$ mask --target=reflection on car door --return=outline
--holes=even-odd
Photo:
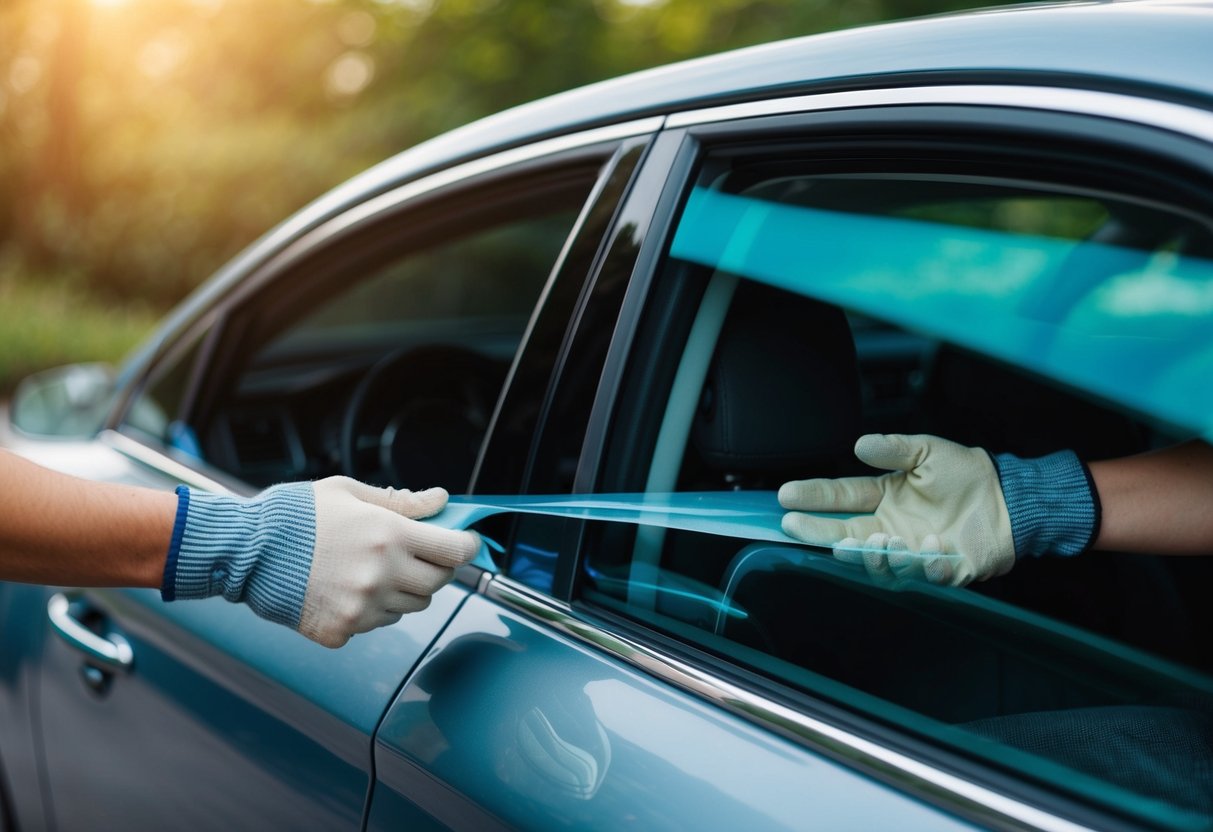
[[[378,734],[375,750],[377,782],[369,819],[369,830],[395,829],[416,817],[418,806],[443,826],[610,829],[800,829],[809,817],[822,828],[890,828],[939,830],[970,828],[937,810],[906,799],[890,789],[673,688],[489,600],[472,597],[398,696]],[[498,596],[558,624],[563,620],[558,608],[518,588],[505,588]]]

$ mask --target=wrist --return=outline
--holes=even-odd
[[[992,456],[1010,517],[1016,557],[1033,556],[1038,557],[1047,553],[1064,556],[1076,555],[1089,548],[1098,533],[1100,514],[1098,500],[1089,471],[1073,451],[1062,451],[1035,459],[1024,459],[1008,454]]]
[[[165,601],[207,598],[220,595],[229,601],[246,603],[260,616],[297,629],[306,591],[315,541],[315,496],[310,482],[273,487],[250,499],[196,492],[183,486],[178,489],[178,510],[161,589]]]

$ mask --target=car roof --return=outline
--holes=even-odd
[[[1087,2],[1016,6],[884,24],[802,37],[677,63],[586,86],[503,111],[419,144],[353,178],[313,206],[325,214],[344,203],[456,163],[538,139],[649,116],[774,96],[890,85],[1027,82],[1114,91],[1148,91],[1154,97],[1213,103],[1213,3],[1208,0],[1130,0],[1110,3]]]
[[[648,116],[769,97],[890,85],[1026,82],[1124,92],[1149,90],[1153,97],[1213,103],[1213,2],[1189,0],[1130,0],[1126,2],[1026,5],[924,18],[801,37],[677,63],[586,86],[506,110],[419,145],[370,170],[355,180],[368,186],[376,177],[397,180],[513,145],[569,132]]]
[[[1144,94],[1213,107],[1213,3],[1209,0],[1130,0],[1110,3],[1085,2],[1008,7],[884,24],[797,38],[673,64],[586,86],[503,111],[422,143],[367,170],[312,203],[259,239],[182,305],[138,358],[147,359],[170,333],[238,281],[240,276],[296,239],[361,201],[438,170],[535,140],[656,115],[777,96],[888,86],[970,83],[1032,83]]]

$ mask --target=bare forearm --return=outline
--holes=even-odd
[[[83,586],[159,586],[174,522],[177,500],[173,493],[127,486],[89,482],[45,469],[6,451],[0,451],[0,580]]]
[[[1093,549],[1168,554],[1213,554],[1213,446],[1195,441],[1150,453],[1089,464],[1102,506],[1102,522]]]

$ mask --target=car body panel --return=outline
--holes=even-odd
[[[343,651],[329,651],[219,599],[187,605],[164,605],[153,591],[93,590],[82,599],[105,620],[107,630],[121,633],[132,646],[136,662],[130,675],[115,674],[104,696],[97,696],[80,678],[85,663],[80,653],[47,633],[40,662],[24,672],[38,671],[38,710],[49,795],[59,829],[95,828],[97,822],[134,828],[221,826],[232,828],[358,828],[369,781],[371,733],[406,673],[468,591],[456,584],[439,592],[428,610],[406,623],[360,637]],[[2,608],[44,614],[50,590],[7,584],[0,591]],[[131,800],[141,793],[155,798]]]
[[[377,783],[367,829],[397,829],[415,804],[447,826],[486,817],[505,827],[611,829],[801,829],[808,823],[830,829],[880,829],[896,816],[898,829],[965,829],[973,827],[796,746],[543,627],[480,597],[469,600],[401,692],[376,736]]]

